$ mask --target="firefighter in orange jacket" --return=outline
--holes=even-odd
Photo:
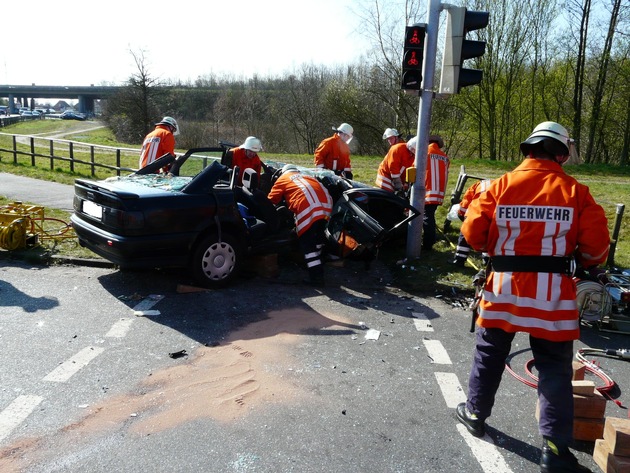
[[[405,169],[414,165],[417,140],[416,136],[406,143],[404,142],[395,144],[391,146],[387,154],[379,166],[375,183],[377,187],[392,192],[402,191],[406,184],[403,182]]]
[[[167,154],[175,155],[175,136],[179,134],[179,128],[176,120],[171,117],[164,117],[160,122],[156,123],[154,130],[146,136],[143,142],[139,164],[140,169],[145,167],[164,155]],[[169,171],[166,167],[163,171]]]
[[[429,142],[427,160],[427,166],[425,178],[425,187],[426,191],[424,212],[422,248],[427,251],[431,250],[436,241],[436,227],[435,214],[438,207],[443,203],[447,185],[450,160],[446,154],[442,149],[444,145],[442,138],[437,135],[430,135]]]
[[[587,186],[579,183],[563,171],[562,166],[570,157],[573,144],[565,128],[554,122],[542,122],[521,145],[521,150],[526,158],[516,169],[495,180],[469,207],[461,230],[467,241],[476,250],[489,252],[491,270],[484,285],[477,323],[476,346],[470,375],[467,401],[457,406],[456,415],[472,434],[479,437],[485,434],[485,419],[490,415],[515,332],[528,332],[535,365],[538,372],[539,428],[543,443],[540,467],[542,472],[586,472],[591,471],[580,465],[569,448],[573,433],[572,359],[573,355],[573,341],[579,338],[579,315],[576,300],[576,286],[572,276],[574,256],[584,268],[591,268],[606,261],[610,240],[604,209],[594,201]]]
[[[386,128],[383,135],[382,139],[387,141],[390,147],[396,144],[403,143],[404,139],[402,138],[400,133],[396,129],[392,128]]]
[[[458,218],[463,222],[465,218],[468,207],[472,201],[479,197],[480,194],[486,190],[491,182],[490,180],[485,179],[476,182],[468,188],[461,199],[457,213]],[[452,263],[463,267],[470,253],[470,246],[463,235],[460,231],[456,248],[455,256]]]
[[[257,188],[262,170],[262,163],[258,155],[259,152],[263,150],[261,139],[251,136],[246,138],[243,144],[238,147],[230,149],[229,152],[231,155],[231,162],[230,167],[233,168],[238,165],[239,169],[239,174],[236,185],[243,186],[243,177],[246,172],[251,172],[256,175],[256,183],[253,187]]]
[[[324,186],[315,178],[301,173],[295,165],[287,164],[282,169],[282,173],[272,187],[268,195],[269,200],[276,205],[284,200],[287,206],[295,215],[296,230],[300,247],[303,253],[309,276],[304,282],[316,286],[324,286],[324,268],[321,256],[325,243],[325,229],[332,210],[332,198]]]
[[[343,123],[338,127],[333,129],[336,134],[323,140],[314,152],[314,161],[315,167],[332,170],[337,174],[349,179],[353,177],[351,168],[350,151],[348,144],[352,139],[353,135],[353,127],[347,123]]]

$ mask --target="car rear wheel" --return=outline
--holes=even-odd
[[[191,270],[195,282],[204,287],[218,287],[226,284],[233,280],[236,276],[240,267],[242,255],[242,250],[236,239],[230,235],[224,234],[219,242],[218,235],[212,235],[205,238],[198,244],[194,252],[191,264]]]

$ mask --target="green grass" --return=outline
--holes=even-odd
[[[482,263],[478,255],[473,256],[465,268],[454,267],[450,264],[459,232],[459,223],[453,223],[446,232],[438,232],[439,239],[432,252],[423,252],[420,259],[412,262],[402,262],[405,258],[405,248],[400,245],[391,245],[381,250],[378,257],[391,267],[395,276],[397,286],[412,293],[450,293],[471,289],[470,280]],[[596,201],[605,208],[612,236],[617,204],[630,201],[630,169],[601,165],[566,166],[566,171],[588,186]],[[117,143],[109,129],[103,128],[75,133],[78,126],[91,126],[86,122],[77,123],[54,120],[39,120],[1,129],[2,132],[37,136],[70,133],[63,139],[80,141],[85,143],[130,148],[130,145]],[[35,167],[31,166],[31,156],[21,156],[14,165],[12,153],[0,152],[0,171],[69,184],[73,184],[76,177],[91,177],[90,167],[86,165],[75,165],[75,172],[70,172],[68,163],[55,164],[55,169],[50,170],[50,158],[37,158]],[[447,202],[437,212],[436,219],[441,230],[446,217],[450,193],[454,190],[460,168],[462,164],[469,175],[488,178],[494,178],[514,168],[518,163],[474,160],[452,160],[447,191]],[[65,239],[42,240],[43,251],[47,254],[67,255],[77,257],[94,257],[92,253],[78,246],[75,239]],[[615,253],[615,266],[630,268],[630,211],[625,211]],[[372,185],[382,156],[352,156],[354,178]],[[313,157],[309,155],[280,155],[269,153],[261,153],[261,160],[288,162],[312,167]],[[136,167],[139,151],[123,155],[121,165],[128,167]],[[45,209],[46,217],[69,221],[68,213],[52,209]],[[100,179],[116,174],[106,169],[98,169],[94,177]],[[0,135],[0,148],[12,148],[10,138]],[[89,153],[76,151],[75,157],[89,162]],[[30,152],[30,145],[20,145],[25,152]],[[0,205],[5,205],[9,202],[0,196]]]

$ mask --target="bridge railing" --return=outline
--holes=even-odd
[[[11,159],[16,164],[47,167],[51,170],[61,170],[96,177],[108,177],[114,175],[120,176],[124,172],[132,172],[136,170],[141,149],[113,147],[84,143],[76,141],[35,136],[0,133],[0,160]]]

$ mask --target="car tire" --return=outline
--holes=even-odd
[[[193,278],[197,284],[203,287],[220,287],[225,285],[232,281],[238,273],[241,265],[242,255],[242,251],[241,246],[235,238],[228,234],[223,234],[220,241],[218,235],[212,235],[205,238],[196,246],[190,265]]]

